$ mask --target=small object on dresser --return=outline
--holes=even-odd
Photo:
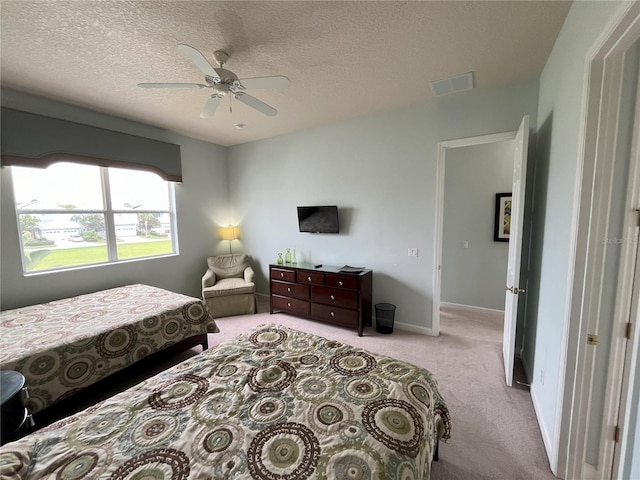
[[[278,253],[278,255],[277,264],[282,265],[283,263],[282,253]]]
[[[355,267],[347,265],[344,265],[340,270],[341,273],[360,273],[366,269],[363,267]]]
[[[294,249],[293,248],[292,259],[292,264],[295,265],[297,264],[296,250]]]
[[[323,265],[322,264],[318,264],[313,268],[321,268]]]
[[[285,259],[285,263],[290,264],[291,264],[291,253],[290,248],[286,248]]]

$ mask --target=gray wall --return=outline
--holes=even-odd
[[[229,180],[234,220],[242,225],[246,251],[259,260],[256,266],[258,291],[268,293],[268,267],[286,247],[296,248],[299,261],[337,265],[350,264],[374,269],[373,302],[390,302],[397,306],[395,321],[418,331],[430,331],[432,306],[437,142],[441,141],[516,130],[524,114],[531,114],[534,124],[537,101],[537,81],[523,83],[440,98],[428,103],[274,138],[231,147],[229,154]],[[340,207],[341,231],[339,235],[304,234],[298,232],[296,205],[336,204]],[[407,257],[408,247],[418,247],[419,257]]]
[[[442,280],[441,301],[504,311],[506,277],[508,258],[508,242],[494,242],[495,194],[511,191],[513,174],[514,144],[513,140],[493,143],[454,148],[446,150],[442,258]],[[463,241],[468,242],[468,248],[464,248]]]
[[[574,2],[541,76],[537,126],[538,138],[534,187],[534,203],[530,275],[528,283],[525,342],[523,361],[531,382],[531,393],[543,437],[553,468],[559,454],[557,439],[560,435],[564,381],[563,336],[568,324],[570,307],[569,296],[572,280],[572,237],[575,227],[573,220],[578,207],[576,196],[576,182],[579,177],[580,145],[580,128],[584,113],[583,102],[585,87],[585,61],[587,53],[619,7],[620,2]]]
[[[16,214],[13,199],[13,190],[6,168],[0,169],[1,187],[0,259],[2,264],[0,280],[1,306],[2,310],[132,283],[145,283],[194,296],[200,296],[200,279],[206,269],[206,256],[227,251],[228,243],[220,241],[215,224],[229,224],[228,188],[226,160],[226,148],[187,138],[179,135],[71,106],[3,89],[2,104],[9,107],[174,143],[181,145],[183,183],[176,185],[176,197],[179,255],[175,256],[76,269],[67,271],[24,276],[22,271]]]

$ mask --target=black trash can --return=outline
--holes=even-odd
[[[380,303],[375,305],[376,317],[376,329],[378,333],[385,334],[389,334],[393,333],[394,318],[395,314],[396,306],[392,304],[386,303]]]

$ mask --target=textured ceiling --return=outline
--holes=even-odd
[[[222,145],[232,145],[426,101],[432,96],[428,82],[472,71],[477,89],[539,77],[571,3],[546,1],[389,2],[237,1],[54,1],[2,0],[0,4],[1,26],[1,85],[155,126]],[[176,48],[179,43],[188,43],[202,52],[215,67],[212,52],[221,48],[232,56],[224,66],[242,78],[285,74],[292,82],[285,90],[253,90],[249,93],[278,109],[279,115],[270,118],[236,101],[225,99],[213,117],[204,121],[198,116],[211,91],[195,89],[138,89],[139,82],[204,82],[203,74]],[[247,124],[243,130],[233,128],[236,123]]]

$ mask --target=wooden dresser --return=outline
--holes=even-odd
[[[270,313],[282,312],[347,327],[357,328],[359,336],[362,336],[365,324],[370,325],[372,314],[372,271],[366,269],[359,273],[343,273],[338,266],[324,266],[316,268],[312,264],[282,265],[271,264],[270,269]]]

